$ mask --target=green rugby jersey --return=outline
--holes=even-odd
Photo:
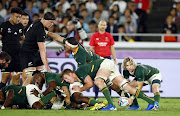
[[[10,91],[8,90],[13,90],[14,92],[14,97],[11,103],[11,105],[23,105],[28,104],[28,102],[26,96],[26,87],[24,86],[10,85],[3,87],[2,90],[5,95]]]
[[[90,63],[95,60],[98,59],[100,59],[100,56],[96,54],[88,49],[84,47],[80,44],[78,43],[79,48],[78,48],[76,53],[73,54],[74,59],[75,59],[78,64],[78,67],[83,65],[86,64]]]
[[[61,78],[60,75],[61,74],[55,73],[45,72],[45,77],[46,85],[47,87],[49,82],[56,81],[57,85],[58,86],[62,87],[63,86],[67,86],[69,89],[69,83],[68,83]]]
[[[79,79],[80,79],[83,84],[84,84],[84,81],[87,75],[88,77],[88,75],[92,78],[93,82],[95,77],[96,77],[96,74],[99,69],[101,64],[104,60],[105,59],[98,59],[88,64],[86,64],[78,68],[75,72],[75,73]]]
[[[148,65],[139,64],[141,65],[138,64],[135,70],[134,75],[130,74],[129,71],[125,70],[123,70],[123,74],[124,78],[128,79],[130,75],[131,76],[134,77],[138,80],[136,81],[146,81],[153,75],[159,73],[159,70],[155,68]]]
[[[82,65],[90,63],[95,60],[98,59],[100,59],[100,56],[96,54],[88,49],[84,47],[79,43],[78,42],[78,47],[76,52],[74,53],[73,54],[74,59],[75,59],[78,64],[78,67]],[[63,42],[64,45],[66,40],[66,39],[64,39]]]

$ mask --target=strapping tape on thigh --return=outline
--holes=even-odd
[[[37,70],[41,72],[41,73],[45,72],[44,69],[39,69]]]
[[[28,75],[32,75],[35,70],[25,70],[27,76]]]
[[[120,89],[123,90],[124,90],[124,86],[129,83],[128,82],[126,79],[124,79],[120,86]]]
[[[14,76],[21,74],[23,72],[13,72],[11,73],[13,77]]]

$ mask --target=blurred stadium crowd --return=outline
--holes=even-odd
[[[67,33],[68,30],[67,30],[66,26],[68,21],[71,20],[78,18],[83,26],[84,30],[88,33],[93,33],[97,31],[97,25],[100,20],[104,20],[108,23],[108,27],[106,31],[112,33],[143,33],[147,32],[147,27],[146,25],[147,17],[150,12],[151,7],[152,5],[152,1],[150,0],[0,0],[0,24],[9,18],[10,18],[10,9],[14,7],[19,7],[29,14],[30,18],[31,21],[29,23],[43,17],[43,14],[49,11],[53,13],[56,17],[56,21],[54,25],[50,30],[50,31],[54,32]],[[118,37],[114,37],[114,41],[118,41]],[[125,36],[124,40],[129,40]]]

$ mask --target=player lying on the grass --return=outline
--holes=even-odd
[[[48,91],[54,90],[57,87],[55,86],[60,86],[62,90],[66,93],[67,96],[64,98],[66,103],[66,109],[71,109],[71,108],[73,109],[70,99],[69,87],[69,83],[68,83],[61,78],[60,79],[60,74],[54,73],[50,73],[48,72],[42,73],[39,71],[35,71],[33,74],[35,81],[40,88],[42,87],[46,80],[46,83],[48,87],[45,91],[44,93],[43,91],[43,95],[47,94],[45,92]],[[95,105],[95,104],[100,102],[93,100],[91,100],[88,98],[81,96],[81,93],[77,93],[73,95],[73,97],[72,101],[76,102],[74,103],[74,107],[75,106],[80,103],[87,103],[91,105]],[[40,93],[36,92],[36,96]],[[71,90],[72,95],[74,91]]]
[[[71,96],[71,101],[73,105],[73,107],[77,108],[82,107],[84,107],[80,105],[83,103],[86,103],[86,105],[95,106],[89,110],[97,110],[102,108],[106,106],[104,105],[108,105],[105,103],[107,103],[106,101],[100,102],[88,97],[83,96],[83,92],[80,92],[74,89],[74,88],[79,87],[83,87],[83,84],[79,82],[75,82],[69,85],[71,86],[69,88]]]
[[[122,64],[123,74],[124,78],[129,79],[129,76],[135,77],[134,80],[133,80],[129,83],[132,87],[136,87],[140,90],[144,87],[142,86],[148,85],[148,84],[152,86],[152,90],[154,94],[154,100],[158,102],[159,104],[160,99],[160,95],[159,91],[161,80],[161,74],[158,69],[155,68],[151,66],[142,64],[137,64],[133,58],[132,57],[129,57],[125,58]],[[138,104],[137,99],[135,98],[132,106],[127,109],[130,110],[136,110],[140,109],[139,105]]]
[[[8,66],[11,61],[11,56],[6,52],[2,51],[1,53],[0,51],[0,69],[7,68]]]
[[[69,89],[69,83],[65,82],[60,76],[61,75],[57,73],[53,73],[47,72],[42,73],[39,71],[34,71],[32,75],[33,75],[35,81],[40,88],[42,88],[43,84],[46,84],[47,88],[43,93],[42,91],[42,94],[43,96],[48,94],[52,92],[58,85],[62,91],[63,90],[65,92],[66,96],[64,99],[66,103],[66,109],[71,109],[73,108],[70,100],[70,95],[68,87]],[[38,93],[35,89],[34,92],[36,96],[40,93],[39,92]]]
[[[30,85],[24,86],[10,85],[3,87],[0,91],[0,103],[2,103],[1,109],[5,109],[7,107],[13,107],[14,105],[18,106],[15,108],[26,108],[28,104],[31,108],[35,109],[39,109],[43,108],[43,106],[49,102],[55,95],[56,97],[56,93],[60,93],[58,90],[58,92],[53,91],[45,96],[41,97],[42,98],[35,96],[36,95],[32,94],[32,90],[37,89],[35,90],[40,92],[40,89],[36,86],[32,84],[28,84]]]
[[[108,106],[105,108],[101,109],[102,111],[109,110],[116,110],[116,108],[113,104],[110,94],[107,87],[104,85],[104,81],[105,81],[108,79],[115,85],[120,87],[123,90],[133,95],[132,97],[128,99],[130,105],[131,105],[135,97],[141,98],[147,102],[149,103],[149,104],[146,110],[148,110],[157,109],[159,105],[158,102],[155,101],[148,97],[141,91],[137,89],[132,87],[128,84],[127,80],[123,78],[119,72],[119,71],[115,64],[111,60],[107,59],[99,59],[92,62],[93,63],[86,64],[80,67],[74,72],[72,70],[68,69],[66,69],[62,71],[62,75],[63,79],[67,82],[72,83],[76,81],[82,82],[84,85],[83,87],[79,87],[73,88],[76,90],[81,92],[87,90],[93,86],[93,81],[98,87],[104,95],[108,102]]]

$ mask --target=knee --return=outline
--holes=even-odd
[[[159,87],[161,86],[157,83],[155,83],[152,85],[152,89],[153,93],[159,92]]]
[[[98,87],[103,84],[104,84],[104,80],[102,79],[96,79],[95,82],[94,82],[97,87]]]
[[[39,102],[35,102],[32,106],[33,109],[41,109],[42,107],[42,106]]]

